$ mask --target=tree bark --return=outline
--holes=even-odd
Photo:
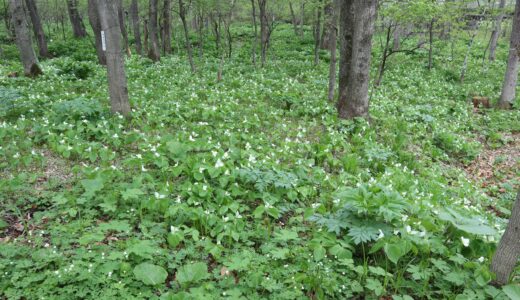
[[[304,36],[304,28],[305,10],[305,1],[302,1],[300,9],[301,9],[300,14],[301,14],[300,27],[300,37],[303,38]]]
[[[136,49],[136,52],[140,55],[142,55],[142,45],[141,40],[140,25],[139,16],[138,1],[136,0],[132,0],[132,2],[130,8],[130,12],[133,30]]]
[[[428,68],[430,71],[433,67],[433,28],[435,20],[433,17],[429,25],[429,47],[428,64]]]
[[[260,13],[260,26],[261,48],[261,63],[262,67],[265,66],[266,60],[268,41],[269,37],[268,32],[268,23],[266,6],[267,4],[267,0],[258,0],[258,4]]]
[[[97,52],[98,62],[102,65],[107,65],[106,60],[105,51],[103,51],[102,42],[101,32],[102,28],[96,0],[88,0],[88,12],[89,22],[91,26],[94,33],[95,38],[96,54]]]
[[[107,70],[111,109],[112,113],[119,113],[125,116],[129,116],[131,111],[128,96],[128,91],[123,58],[123,54],[121,49],[120,32],[118,21],[118,2],[109,0],[93,0],[97,2],[98,13],[100,17],[100,21],[105,39],[103,42],[107,60]]]
[[[23,7],[22,1],[18,0],[10,0],[10,11],[15,32],[16,43],[20,53],[21,60],[24,66],[24,72],[25,76],[31,77],[35,77],[42,74],[42,70],[38,64],[38,61],[32,46],[31,38],[28,26]]]
[[[67,4],[69,15],[69,16],[73,31],[73,36],[76,38],[81,38],[86,37],[87,34],[83,22],[82,18],[78,10],[78,5],[77,0],[67,0]]]
[[[394,51],[398,51],[400,48],[400,44],[401,26],[396,24],[393,33],[393,43],[392,50]]]
[[[256,67],[256,49],[258,41],[257,25],[256,18],[256,13],[255,0],[251,0],[252,8],[252,19],[254,31],[254,38],[252,42],[252,57],[253,63]]]
[[[289,1],[289,5],[291,16],[291,18],[293,26],[295,33],[295,35],[298,35],[299,33],[298,28],[298,24],[295,13],[293,8],[292,3],[293,2]]]
[[[496,283],[503,286],[509,282],[509,278],[518,261],[520,253],[520,191],[519,191],[516,198],[507,227],[499,243],[495,253],[493,256],[491,264],[491,271],[496,274]]]
[[[170,54],[172,53],[171,38],[171,0],[164,0],[163,13],[163,50],[165,54]]]
[[[333,0],[332,15],[332,21],[327,25],[331,26],[329,27],[330,37],[329,46],[331,58],[330,57],[329,76],[328,100],[332,102],[334,98],[334,94],[336,83],[336,68],[337,36],[338,30],[337,26],[339,13],[340,1],[342,0]]]
[[[340,13],[341,47],[340,69],[339,78],[339,96],[337,105],[339,117],[351,119],[357,117],[368,117],[369,111],[369,102],[368,93],[372,40],[372,36],[374,32],[374,26],[376,14],[377,0],[343,0]]]
[[[324,8],[324,24],[322,33],[320,39],[320,48],[323,49],[330,49],[331,36],[332,32],[330,30],[331,26],[330,23],[333,22],[333,8],[333,1],[326,4]]]
[[[496,57],[496,49],[501,29],[501,24],[504,17],[504,14],[505,0],[501,0],[498,8],[500,11],[495,21],[495,26],[492,32],[490,40],[490,48],[489,59],[490,61],[494,61]]]
[[[319,51],[320,47],[321,23],[321,14],[322,10],[321,5],[321,1],[319,1],[319,5],[317,9],[316,20],[314,34],[315,41],[314,54],[314,65],[318,65],[319,61]]]
[[[147,37],[149,36],[148,31],[148,20],[146,19],[144,20],[143,33],[143,40],[144,38],[143,49],[144,53],[148,53],[149,38]]]
[[[127,56],[131,56],[131,51],[129,45],[128,38],[128,34],[126,30],[125,22],[124,17],[123,3],[122,0],[117,0],[117,7],[118,17],[120,29],[123,39],[123,46],[126,51]]]
[[[148,56],[152,61],[156,62],[160,60],[160,55],[158,33],[158,14],[157,10],[158,4],[158,0],[149,0],[149,37],[150,43],[148,51]]]
[[[49,58],[50,56],[48,50],[45,34],[43,29],[35,0],[26,0],[25,2],[30,16],[33,27],[34,34],[35,34],[38,46],[39,52],[40,57]]]
[[[182,1],[184,0],[179,0],[179,12],[181,20],[183,25],[185,38],[186,47],[188,54],[188,59],[190,64],[191,70],[194,74],[196,72],[196,68],[193,59],[193,55],[192,50],[191,43],[189,39],[189,34],[187,20],[186,21],[187,9]]]
[[[518,77],[520,53],[520,0],[516,0],[516,6],[514,14],[510,42],[508,61],[501,95],[498,104],[499,108],[507,109],[511,108],[516,96],[516,88]]]

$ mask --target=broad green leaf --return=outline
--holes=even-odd
[[[157,285],[165,282],[168,275],[166,271],[163,267],[148,263],[141,263],[135,267],[133,272],[137,279],[141,281],[147,285]]]
[[[520,285],[516,284],[508,284],[510,285],[503,286],[502,289],[505,294],[512,300],[516,300],[520,299]]]
[[[207,265],[201,261],[196,263],[188,264],[183,266],[178,269],[176,276],[177,281],[182,285],[187,283],[191,283],[199,281],[207,278],[211,275],[208,272]]]

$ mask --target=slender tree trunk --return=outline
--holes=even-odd
[[[429,46],[428,65],[428,69],[431,70],[433,66],[433,28],[435,20],[433,17],[429,25]]]
[[[378,68],[378,76],[374,84],[377,88],[379,86],[382,80],[386,66],[386,62],[388,57],[388,52],[390,51],[389,47],[391,36],[391,32],[392,24],[388,24],[387,29],[385,43],[381,61]]]
[[[300,27],[300,37],[303,38],[304,36],[304,28],[305,10],[305,2],[304,0],[301,4],[300,9],[301,9],[300,14],[301,14]]]
[[[148,53],[149,38],[147,37],[149,36],[148,29],[149,28],[148,21],[147,19],[144,20],[143,33],[143,49],[144,53]]]
[[[298,35],[299,33],[298,28],[298,24],[295,13],[293,8],[292,3],[293,2],[289,1],[289,5],[291,16],[293,27],[294,27],[295,35]]]
[[[496,49],[501,29],[501,24],[504,17],[504,14],[505,0],[501,0],[498,8],[500,11],[495,21],[494,28],[491,35],[490,42],[490,48],[489,59],[490,61],[494,61],[496,57]]]
[[[72,25],[73,33],[74,37],[77,38],[81,38],[86,37],[87,34],[83,22],[82,18],[78,10],[78,5],[77,0],[67,0],[67,3],[70,21]]]
[[[127,34],[124,18],[123,4],[122,0],[117,0],[117,8],[120,31],[122,35],[123,39],[123,46],[126,51],[127,56],[131,56],[131,51],[129,46],[128,37],[128,32]]]
[[[34,34],[35,34],[38,46],[40,58],[41,57],[47,58],[50,57],[48,50],[45,34],[43,29],[35,0],[26,0],[25,2],[30,16],[33,27]]]
[[[331,27],[329,28],[330,36],[329,47],[331,55],[329,70],[329,78],[328,97],[328,101],[333,102],[336,83],[336,66],[337,38],[338,28],[337,26],[339,14],[340,2],[342,0],[333,0],[332,17],[331,23],[327,24]]]
[[[16,43],[20,53],[21,60],[24,66],[24,72],[25,76],[31,77],[35,77],[42,74],[42,70],[38,64],[38,61],[33,48],[32,47],[32,43],[27,21],[25,17],[22,1],[18,0],[10,0],[10,11],[12,19],[12,23],[15,31]]]
[[[324,24],[322,33],[320,39],[320,48],[323,49],[330,49],[330,45],[329,44],[331,39],[331,35],[330,28],[331,28],[330,23],[333,22],[333,1],[329,3],[324,7]]]
[[[95,0],[97,4],[101,24],[104,35],[103,45],[105,45],[105,54],[107,58],[107,70],[109,90],[111,105],[111,111],[114,113],[119,113],[125,116],[129,116],[131,111],[128,96],[128,91],[123,58],[123,54],[121,48],[120,34],[121,34],[118,22],[118,5],[117,1],[105,0]]]
[[[492,260],[491,267],[492,272],[496,273],[496,283],[503,286],[509,282],[509,278],[513,270],[516,266],[520,255],[520,190],[517,195],[516,200],[513,207],[508,225],[500,241]]]
[[[172,53],[171,38],[171,0],[164,0],[163,15],[163,31],[164,35],[163,40],[163,50],[165,54],[170,54]]]
[[[138,1],[136,0],[132,0],[132,2],[130,8],[130,12],[133,30],[134,36],[135,41],[136,51],[139,55],[142,55],[142,45],[141,40],[140,25],[139,16]]]
[[[319,6],[317,9],[316,20],[314,34],[315,41],[314,54],[314,65],[318,65],[319,63],[319,51],[320,47],[321,21],[321,16],[322,8]],[[318,3],[321,4],[321,1]]]
[[[102,30],[100,18],[96,0],[88,0],[88,12],[89,22],[93,31],[95,38],[96,54],[97,52],[98,62],[102,65],[107,65],[105,53],[103,49],[101,31]]]
[[[199,58],[202,59],[203,57],[204,37],[204,18],[203,11],[200,11],[199,18],[199,22],[197,30],[198,30],[199,44],[198,50]]]
[[[252,42],[252,57],[253,63],[256,67],[256,49],[258,42],[257,24],[256,19],[256,13],[255,0],[251,0],[252,8],[252,19],[254,31],[254,38]]]
[[[158,4],[158,0],[149,0],[149,35],[150,43],[148,51],[148,56],[152,61],[156,62],[160,60],[159,40],[158,35],[158,14],[157,10]]]
[[[183,0],[179,0],[179,12],[181,20],[183,25],[185,38],[186,47],[188,54],[189,63],[190,63],[191,70],[194,74],[196,72],[196,68],[193,60],[193,56],[191,44],[189,37],[188,27],[186,19],[187,10],[183,2]]]
[[[505,109],[511,108],[515,99],[516,93],[516,88],[518,77],[519,68],[520,50],[520,0],[516,0],[516,6],[513,18],[513,22],[510,42],[508,62],[507,66],[501,94],[500,98],[498,102],[498,107]]]
[[[372,36],[374,32],[374,26],[376,14],[377,0],[342,0],[340,23],[341,37],[341,57],[340,62],[339,85],[338,112],[340,118],[368,117],[369,113],[369,102],[368,93],[372,40]]]
[[[260,13],[260,25],[261,47],[261,63],[262,67],[265,66],[266,60],[268,41],[268,25],[267,12],[266,8],[267,0],[258,0],[258,4]]]

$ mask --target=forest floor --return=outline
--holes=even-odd
[[[467,97],[474,93],[498,99],[508,43],[500,43],[497,60],[482,67],[483,42],[475,41],[464,85],[458,82],[458,68],[463,62],[467,40],[451,46],[444,41],[435,44],[435,66],[430,72],[426,67],[427,49],[391,57],[381,86],[371,91],[371,122],[338,120],[334,105],[326,101],[329,54],[321,50],[319,65],[313,66],[311,37],[296,39],[290,26],[281,25],[275,30],[266,68],[254,67],[250,61],[250,27],[233,28],[238,39],[231,59],[225,61],[222,82],[215,81],[220,60],[209,40],[203,59],[196,59],[200,71],[193,75],[183,53],[165,57],[158,64],[134,55],[125,61],[132,109],[131,120],[109,114],[105,69],[97,65],[90,41],[54,42],[49,46],[56,57],[42,62],[44,75],[36,79],[6,77],[20,68],[14,45],[3,48],[6,61],[0,68],[0,299],[404,299],[507,299],[515,285],[504,291],[491,285],[490,260],[509,216],[512,202],[520,185],[520,116],[517,102],[514,110],[482,109],[476,114]],[[381,53],[374,48],[374,74]]]

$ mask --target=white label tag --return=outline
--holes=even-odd
[[[105,51],[106,51],[106,47],[105,32],[103,31],[101,31],[101,36],[102,46],[102,50]]]

